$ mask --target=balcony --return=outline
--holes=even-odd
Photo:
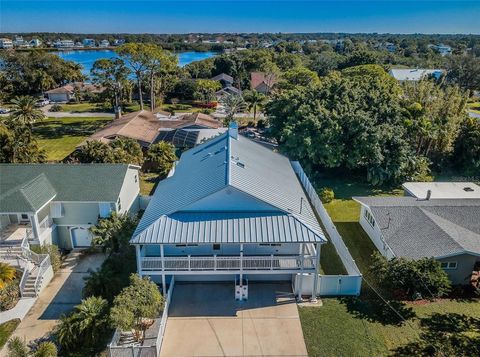
[[[305,255],[303,258],[303,267],[301,255],[277,255],[255,256],[189,256],[182,257],[163,257],[163,261],[161,257],[141,257],[141,270],[147,274],[156,271],[166,273],[170,272],[174,274],[184,272],[193,272],[210,271],[219,272],[256,271],[294,272],[304,270],[315,270],[315,255]]]

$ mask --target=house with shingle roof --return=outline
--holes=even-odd
[[[255,72],[251,72],[251,89],[266,94],[270,93],[274,86],[277,84],[278,80],[277,76],[273,73]]]
[[[270,280],[291,280],[299,273],[312,274],[318,283],[318,270],[320,259],[320,245],[327,242],[325,236],[299,180],[294,171],[288,158],[272,151],[238,134],[238,129],[234,123],[225,133],[183,153],[171,176],[159,183],[149,204],[130,242],[136,247],[138,273],[161,281],[164,289],[173,276],[177,280],[217,281]]]
[[[211,78],[211,80],[218,81],[221,83],[222,87],[225,87],[233,85],[234,81],[234,78],[231,76],[224,73],[221,73]]]
[[[480,263],[480,186],[468,182],[460,183],[435,183],[410,183],[404,184],[407,196],[403,197],[354,197],[354,200],[361,204],[360,224],[381,253],[387,258],[402,257],[413,259],[419,259],[425,257],[433,257],[438,260],[454,284],[468,284],[475,266]]]
[[[0,164],[0,245],[19,245],[27,234],[29,242],[35,244],[53,243],[64,249],[90,246],[92,238],[88,228],[97,223],[99,218],[107,217],[113,212],[124,213],[138,210],[139,179],[138,172],[139,167],[125,164]]]
[[[91,93],[96,94],[104,92],[104,88],[90,83],[80,82],[72,82],[74,83],[67,84],[60,87],[49,90],[45,92],[51,102],[55,102],[59,103],[64,102],[69,102],[70,100],[75,98],[75,92],[78,91],[84,93]]]

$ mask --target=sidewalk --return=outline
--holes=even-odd
[[[81,295],[84,284],[84,277],[88,276],[88,269],[96,270],[103,262],[106,257],[102,254],[92,254],[84,257],[78,252],[72,252],[60,270],[55,275],[49,284],[41,293],[34,305],[12,335],[12,337],[17,336],[29,342],[47,335],[52,331],[62,314],[70,312],[74,306],[80,304],[82,297]],[[6,345],[0,352],[0,356],[6,356],[7,350]]]

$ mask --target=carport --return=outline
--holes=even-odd
[[[290,283],[250,283],[249,288],[251,292],[249,301],[238,302],[234,300],[233,291],[233,283],[176,283],[174,291],[161,352],[161,356],[165,357],[172,356],[308,356],[304,340],[295,299]]]

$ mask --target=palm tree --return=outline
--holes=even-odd
[[[18,122],[24,125],[29,125],[33,124],[36,120],[43,120],[45,116],[42,111],[35,106],[36,102],[36,98],[29,96],[17,96],[12,102],[14,106],[9,117]]]
[[[0,289],[2,289],[6,286],[8,282],[10,282],[14,280],[16,276],[16,272],[15,268],[5,263],[0,263]]]
[[[9,340],[7,345],[8,351],[8,357],[28,357],[30,352],[26,342],[19,337],[14,337]]]
[[[175,147],[171,144],[164,141],[160,141],[160,142],[151,146],[148,151],[147,156],[147,160],[155,164],[155,169],[162,175],[167,175],[171,169],[174,163],[177,159],[175,152]]]
[[[254,120],[255,122],[256,120],[257,109],[262,106],[266,101],[266,97],[264,94],[254,90],[252,91],[246,91],[244,94],[244,98],[247,104],[247,106],[249,110],[253,110]]]
[[[224,108],[226,114],[225,121],[224,125],[229,125],[230,122],[233,121],[235,114],[244,111],[246,107],[246,104],[242,96],[234,94],[228,94],[221,99],[221,103]]]

